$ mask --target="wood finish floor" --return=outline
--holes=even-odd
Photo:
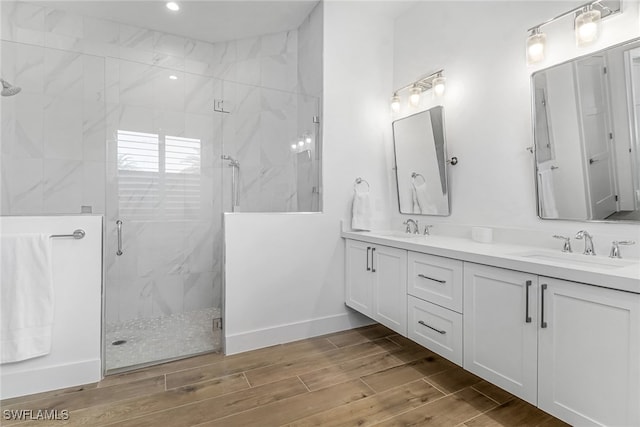
[[[479,427],[492,426],[567,426],[564,423],[477,377],[437,355],[379,325],[370,326],[231,356],[210,354],[108,377],[99,383],[1,401],[2,410],[37,409],[69,410],[69,420],[23,422],[1,419],[1,425],[38,426],[195,426],[415,426],[419,425]]]

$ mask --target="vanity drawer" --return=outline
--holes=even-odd
[[[408,293],[414,296],[450,309],[462,314],[463,270],[463,261],[413,252],[408,253]]]
[[[419,344],[457,364],[462,366],[463,360],[462,350],[463,346],[463,320],[461,314],[408,295],[408,337]]]

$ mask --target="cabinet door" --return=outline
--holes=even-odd
[[[346,284],[345,295],[346,305],[370,317],[372,316],[371,255],[371,249],[373,245],[353,240],[346,239],[346,248],[345,283]]]
[[[407,330],[407,251],[400,249],[383,246],[374,246],[373,251],[372,279],[373,295],[373,319],[402,335],[406,336]]]
[[[547,326],[539,328],[539,408],[574,425],[587,426],[640,426],[640,295],[553,279],[540,277],[541,296],[544,300],[541,315]]]
[[[535,405],[537,394],[537,276],[509,270],[469,263],[464,264],[464,368]]]

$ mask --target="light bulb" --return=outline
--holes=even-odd
[[[169,10],[174,11],[174,12],[179,10],[180,8],[179,4],[173,1],[170,1],[166,3],[166,6]]]
[[[533,64],[542,61],[544,57],[546,41],[546,35],[540,32],[539,28],[535,28],[527,39],[527,64]]]
[[[575,37],[577,46],[582,46],[587,45],[597,40],[599,33],[599,25],[601,18],[601,12],[598,10],[593,10],[591,5],[583,9],[582,13],[578,14],[575,19]]]
[[[446,78],[442,76],[437,76],[439,77],[434,78],[432,82],[433,92],[434,90],[434,95],[438,97],[443,96],[443,95],[445,91],[445,86]]]
[[[169,78],[171,80],[176,80],[179,78],[175,75],[170,75]]]
[[[391,99],[391,108],[394,113],[395,113],[399,112],[400,108],[400,99],[399,97],[395,92],[393,96]]]
[[[310,135],[309,135],[308,134],[305,138],[305,143],[309,145],[310,143],[311,145],[312,139]]]
[[[293,143],[295,144],[291,144],[290,148],[292,149],[290,150],[295,152],[297,148],[297,144]]]
[[[297,147],[302,147],[304,146],[304,142],[303,140],[299,140],[297,145],[299,146]]]
[[[411,106],[416,107],[419,105],[422,90],[418,87],[417,86],[413,86],[410,91],[410,93],[409,102]]]

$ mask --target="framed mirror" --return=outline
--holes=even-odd
[[[544,219],[561,219],[591,221],[623,221],[640,222],[640,38],[536,72],[532,76],[532,106],[534,125],[534,148],[538,216]]]
[[[439,106],[395,121],[392,123],[394,146],[396,178],[400,213],[445,216],[450,215],[450,205],[447,178],[446,145],[444,127],[443,107]]]

